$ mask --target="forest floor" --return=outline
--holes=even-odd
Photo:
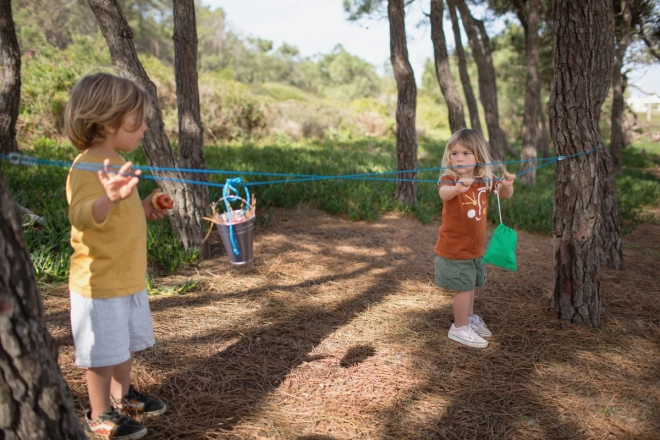
[[[452,301],[434,285],[434,248],[440,220],[424,225],[413,217],[391,212],[372,222],[356,222],[303,207],[296,209],[274,209],[270,224],[256,228],[253,265],[232,266],[214,231],[216,256],[194,268],[184,268],[172,275],[153,278],[157,285],[181,286],[187,279],[201,280],[193,292],[150,297],[157,345],[136,355],[132,380],[138,390],[166,401],[171,408],[163,417],[144,420],[153,439],[172,439],[650,439],[660,439],[660,224],[643,224],[623,240],[625,269],[621,271],[601,270],[601,327],[595,330],[574,324],[563,330],[556,315],[548,310],[554,283],[552,237],[518,231],[517,273],[489,266],[487,286],[477,291],[475,309],[494,332],[487,349],[467,348],[446,338],[452,319]],[[66,287],[43,289],[47,324],[59,347],[59,362],[80,413],[88,405],[83,370],[75,367]]]

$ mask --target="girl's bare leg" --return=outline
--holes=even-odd
[[[468,324],[468,317],[472,309],[474,294],[474,290],[470,291],[465,291],[457,292],[455,296],[453,301],[454,319],[454,327],[457,328],[462,327]]]

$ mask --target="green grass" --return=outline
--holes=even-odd
[[[651,168],[660,166],[660,142],[654,142],[647,139],[640,139],[632,146],[624,149],[622,153],[623,164],[625,167],[642,168]]]
[[[396,169],[395,141],[369,138],[348,138],[343,141],[313,141],[287,142],[274,140],[269,142],[246,144],[234,143],[205,147],[208,170],[233,170],[232,175],[210,174],[208,180],[222,186],[227,177],[241,176],[252,195],[257,197],[261,227],[266,227],[269,220],[267,208],[273,206],[288,208],[307,204],[335,215],[344,215],[353,220],[374,220],[385,211],[397,210],[414,215],[425,224],[440,215],[442,205],[437,193],[438,170],[419,172],[418,179],[434,181],[417,183],[418,203],[415,208],[402,206],[393,200],[395,181],[387,181],[331,178],[294,183],[268,183],[283,180],[278,176],[251,175],[245,173],[292,173],[319,176],[340,176],[391,171]],[[45,224],[26,224],[24,228],[26,240],[39,280],[43,282],[60,282],[68,277],[68,260],[71,253],[65,191],[66,167],[49,166],[17,167],[3,162],[2,168],[14,200],[45,218]],[[654,143],[642,143],[624,151],[624,173],[616,178],[619,206],[624,232],[629,232],[635,225],[648,220],[642,208],[660,203],[660,178],[633,168],[658,166],[660,162],[660,148]],[[554,197],[554,164],[537,169],[537,184],[533,187],[526,187],[517,183],[514,197],[502,202],[503,223],[515,229],[551,234]],[[174,272],[181,264],[194,266],[199,260],[199,250],[186,251],[181,248],[167,221],[149,222],[148,239],[148,259],[165,273]],[[71,161],[77,152],[67,144],[41,139],[25,154],[46,159]],[[420,169],[438,167],[446,141],[420,137]],[[142,196],[155,189],[156,181],[142,178],[138,187]],[[146,165],[145,153],[140,149],[127,157],[138,165]],[[221,198],[221,187],[209,187],[210,201],[215,202]],[[499,218],[492,199],[489,219],[496,224]],[[510,172],[517,172],[519,167],[515,164],[508,166]],[[374,177],[395,178],[391,173]],[[516,161],[518,157],[510,156],[507,160]]]

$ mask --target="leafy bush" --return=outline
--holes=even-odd
[[[81,75],[82,69],[68,61],[66,55],[60,55],[59,59],[54,57],[48,58],[36,51],[30,50],[23,56],[21,82],[21,103],[17,128],[19,139],[25,139],[34,134],[41,136],[53,136],[61,133],[63,124],[62,113],[67,102],[70,90]]]

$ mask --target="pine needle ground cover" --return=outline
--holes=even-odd
[[[658,439],[660,423],[660,225],[644,223],[624,239],[625,271],[602,270],[602,327],[594,331],[577,325],[561,331],[559,320],[548,310],[553,283],[553,247],[551,237],[518,231],[518,271],[514,273],[489,266],[487,287],[478,290],[475,307],[494,333],[487,350],[469,349],[446,338],[452,318],[452,300],[433,285],[433,247],[439,225],[438,219],[425,224],[410,215],[390,211],[374,221],[349,221],[347,216],[335,216],[303,207],[271,210],[270,223],[257,226],[253,266],[232,266],[214,230],[215,257],[195,267],[183,267],[168,276],[151,275],[156,284],[173,286],[170,293],[150,296],[157,342],[153,348],[137,354],[132,382],[140,391],[163,399],[172,407],[163,417],[144,420],[153,439],[568,439]],[[46,320],[59,346],[59,363],[81,413],[88,404],[83,370],[75,367],[65,287],[43,288]]]

